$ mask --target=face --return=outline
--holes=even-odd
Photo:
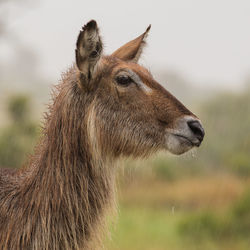
[[[181,154],[191,149],[200,145],[204,136],[204,131],[198,118],[157,82],[153,78],[149,71],[137,63],[145,41],[148,30],[136,39],[126,44],[116,51],[110,56],[102,56],[100,49],[100,37],[94,32],[98,32],[97,27],[92,23],[90,28],[83,31],[91,33],[91,37],[95,37],[95,42],[92,40],[92,48],[89,49],[89,54],[90,62],[95,66],[81,69],[81,65],[85,65],[89,62],[79,63],[78,66],[81,72],[86,72],[81,84],[90,84],[92,93],[91,94],[95,96],[92,107],[95,113],[95,127],[99,128],[99,138],[105,146],[106,150],[117,156],[124,155],[145,156],[160,149],[165,149],[174,154]],[[87,43],[90,34],[85,33],[86,38],[81,44]],[[80,55],[77,56],[79,61]],[[86,57],[87,52],[84,51]],[[96,60],[96,64],[92,62]]]
[[[98,120],[98,124],[102,124],[102,129],[106,135],[105,139],[111,147],[112,152],[119,154],[132,155],[141,155],[150,153],[160,149],[165,149],[175,154],[182,154],[195,146],[199,146],[204,136],[204,132],[200,122],[194,114],[192,113],[173,96],[158,83],[154,80],[150,73],[144,68],[134,63],[128,62],[124,62],[118,59],[110,57],[102,58],[103,69],[100,70],[101,78],[97,74],[97,79],[102,79],[97,84],[95,91],[96,101],[96,109]],[[108,73],[103,75],[103,71]]]

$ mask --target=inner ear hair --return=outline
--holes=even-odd
[[[133,40],[127,43],[112,53],[112,57],[113,56],[125,61],[131,61],[137,63],[142,53],[144,47],[146,43],[146,38],[151,27],[151,25],[150,24],[144,33]]]
[[[76,63],[77,67],[83,76],[86,80],[86,81],[90,81],[93,76],[92,75],[94,71],[95,66],[99,60],[102,54],[103,48],[101,38],[99,34],[99,30],[97,24],[95,20],[92,20],[82,27],[82,29],[79,34],[77,40],[75,53],[76,59]]]

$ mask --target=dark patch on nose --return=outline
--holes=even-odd
[[[193,133],[199,141],[201,143],[204,137],[205,133],[203,128],[200,122],[198,121],[189,121],[188,124],[189,127]]]

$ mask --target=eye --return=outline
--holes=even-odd
[[[90,55],[91,58],[96,58],[98,56],[98,52],[95,50],[91,52]]]
[[[123,75],[118,76],[116,77],[116,81],[119,85],[123,86],[127,86],[133,82],[133,81],[129,76]]]

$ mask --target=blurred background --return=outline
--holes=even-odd
[[[127,161],[122,164],[118,180],[118,219],[116,224],[111,226],[112,232],[106,241],[106,248],[112,250],[185,250],[243,250],[250,249],[250,52],[249,48],[250,40],[250,2],[246,0],[201,1],[197,0],[153,1],[118,1],[112,0],[108,1],[24,0],[0,0],[0,167],[21,167],[32,152],[40,133],[40,125],[49,99],[51,86],[58,82],[61,73],[74,62],[74,51],[76,39],[81,26],[91,19],[97,19],[104,40],[106,53],[110,53],[126,42],[141,34],[149,24],[153,24],[148,39],[148,45],[142,58],[141,63],[150,69],[156,79],[201,118],[206,132],[205,140],[199,149],[178,157],[165,153],[161,153],[145,161]]]

